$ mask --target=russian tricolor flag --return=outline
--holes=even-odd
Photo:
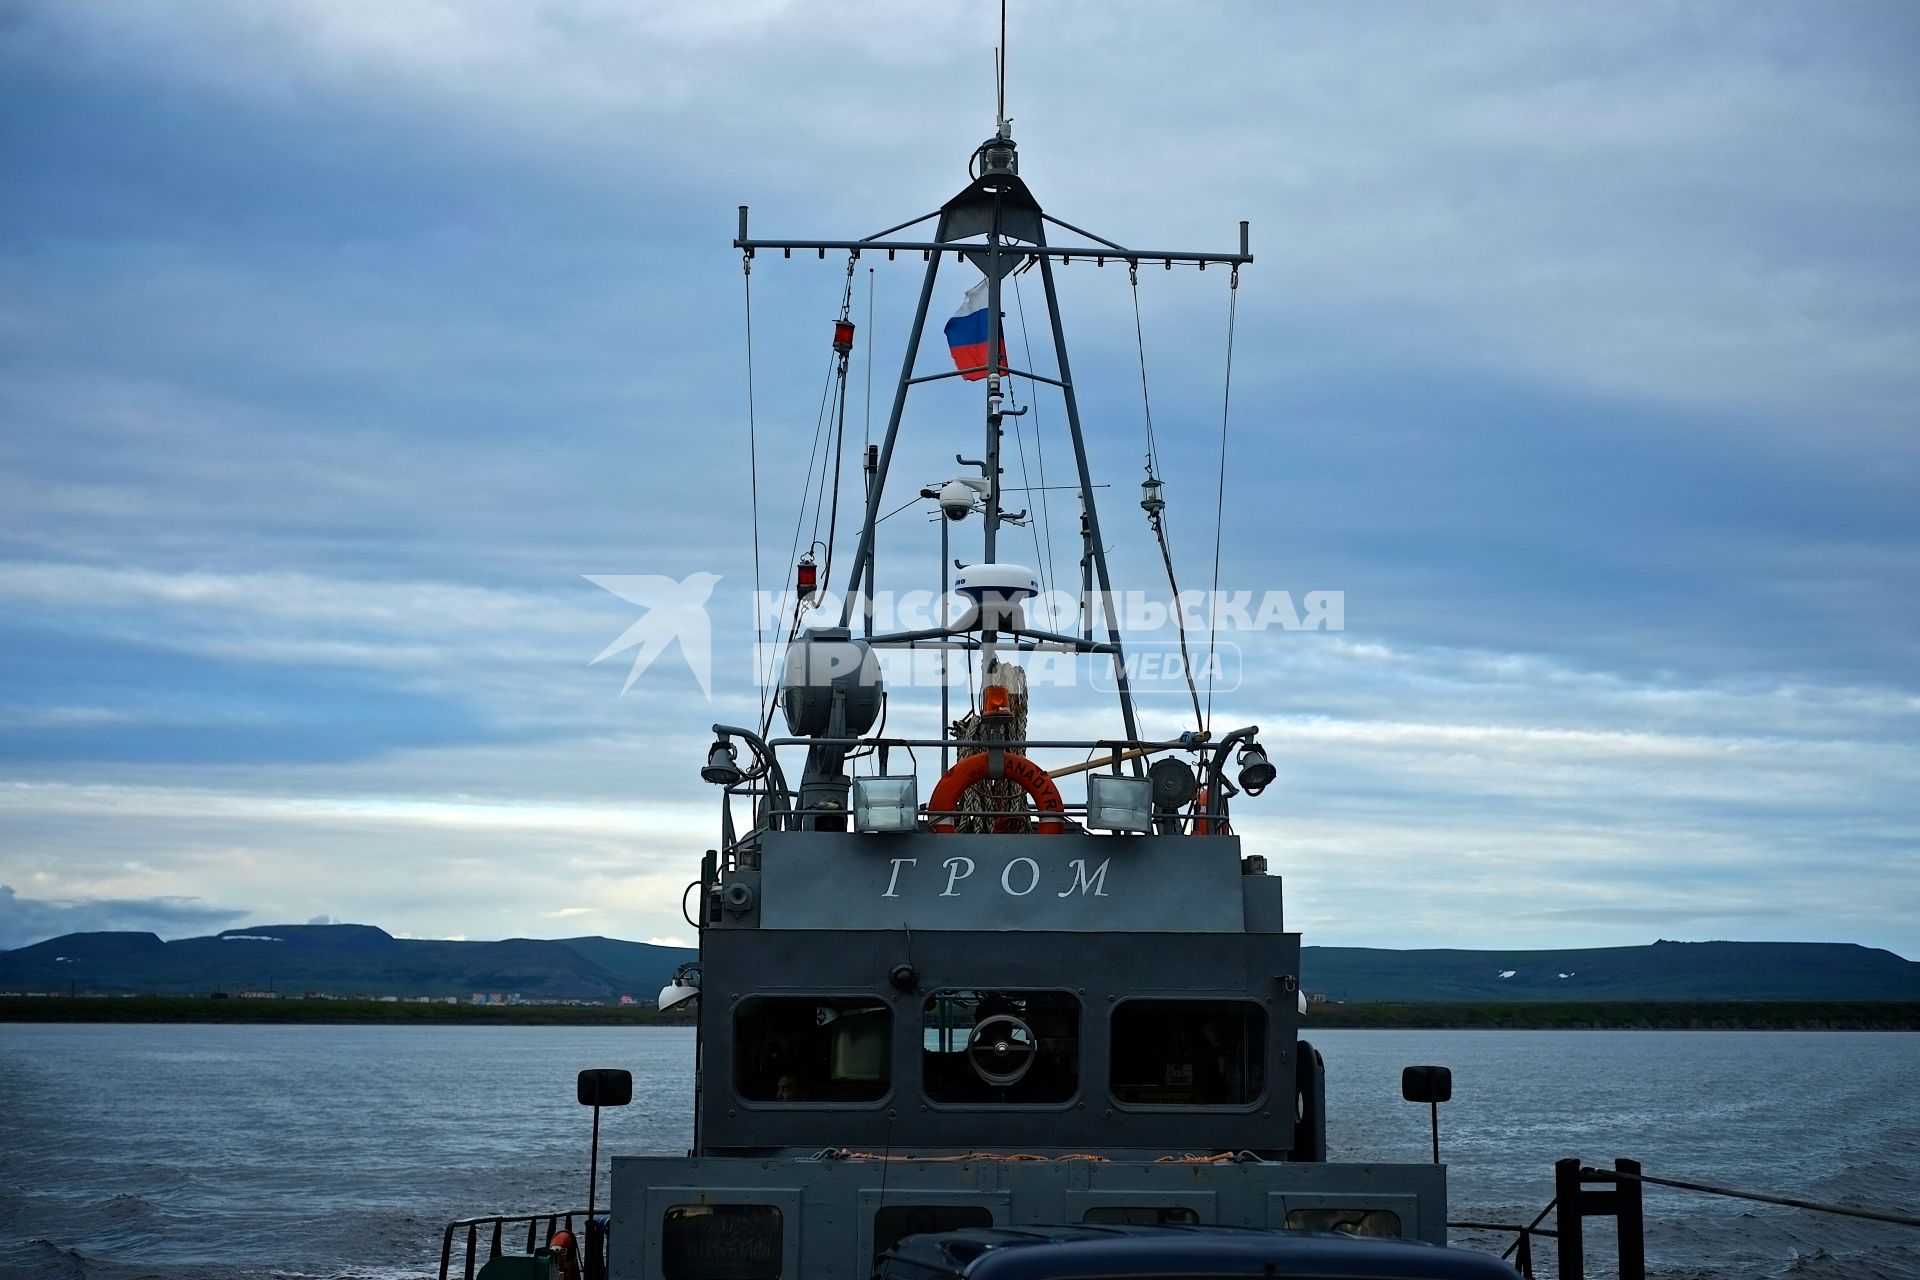
[[[968,291],[957,311],[946,323],[944,330],[956,368],[964,371],[961,376],[966,380],[980,380],[987,376],[988,331],[989,281],[985,277]],[[1001,342],[1000,363],[1004,367],[1007,362],[1004,335]]]

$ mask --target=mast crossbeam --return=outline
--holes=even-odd
[[[1153,250],[1133,249],[1104,242],[1094,245],[1047,246],[1017,243],[1004,246],[1002,251],[1025,257],[1043,257],[1063,262],[1074,259],[1139,263],[1245,265],[1255,260],[1247,251],[1224,253],[1177,250]],[[737,238],[732,243],[733,247],[751,255],[763,250],[790,253],[795,250],[818,251],[951,253],[958,258],[989,247],[974,241],[815,240],[811,239],[780,240]]]
[[[916,385],[945,379],[993,372],[988,366],[981,365],[963,369],[958,369],[931,374],[917,376],[908,380],[908,385]],[[1069,384],[1057,379],[1009,366],[1002,366],[997,370],[1002,375],[1019,377],[1065,389]]]

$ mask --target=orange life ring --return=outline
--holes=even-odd
[[[1212,823],[1205,815],[1210,802],[1209,789],[1202,787],[1197,792],[1194,798],[1196,816],[1189,833],[1195,835],[1207,835],[1214,834]],[[1218,835],[1232,834],[1230,825],[1224,815],[1220,818]]]
[[[952,816],[967,789],[987,779],[990,755],[986,750],[959,760],[942,778],[933,791],[927,806],[934,815],[929,829],[936,833],[956,833],[956,818]],[[1002,754],[1004,779],[1019,785],[1032,801],[1039,814],[1064,814],[1064,804],[1058,788],[1047,772],[1029,758],[1013,752],[1006,752]],[[1043,818],[1036,822],[1035,830],[1041,834],[1062,834],[1066,829],[1061,817]]]
[[[549,1249],[560,1274],[564,1280],[579,1280],[580,1272],[576,1237],[569,1231],[563,1229],[554,1233],[549,1242]]]

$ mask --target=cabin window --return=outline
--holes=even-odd
[[[1288,1210],[1285,1222],[1286,1228],[1329,1231],[1364,1237],[1387,1238],[1401,1238],[1402,1224],[1398,1213],[1384,1209],[1361,1209],[1330,1207],[1308,1207]]]
[[[666,1209],[662,1226],[661,1274],[664,1280],[781,1280],[784,1247],[782,1211],[771,1204],[677,1204]]]
[[[1260,1005],[1249,1001],[1144,999],[1124,1001],[1115,1007],[1111,1022],[1110,1087],[1116,1101],[1127,1104],[1171,1106],[1242,1106],[1254,1103],[1264,1092],[1266,1080],[1265,1046],[1266,1014]]]
[[[869,997],[770,996],[746,998],[736,1008],[734,1023],[734,1073],[736,1093],[745,1100],[768,1103],[871,1102],[886,1096],[890,1081],[891,1013],[887,1006]]]
[[[876,1266],[880,1257],[907,1236],[970,1228],[985,1228],[994,1226],[991,1210],[981,1205],[914,1205],[881,1206],[875,1213],[873,1221],[874,1259]]]
[[[1055,1104],[1071,1101],[1079,1089],[1080,1035],[1080,1002],[1068,992],[946,989],[933,992],[923,1003],[923,1082],[927,1098],[940,1103],[998,1105]]]
[[[1150,1206],[1106,1205],[1088,1208],[1081,1221],[1085,1224],[1120,1225],[1194,1225],[1201,1221],[1196,1209],[1185,1206]]]

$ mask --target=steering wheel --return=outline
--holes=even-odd
[[[984,1019],[973,1027],[966,1045],[967,1060],[974,1073],[988,1086],[1003,1087],[1017,1083],[1028,1073],[1037,1057],[1037,1042],[1030,1027],[1023,1019],[1011,1014],[997,1014]]]

